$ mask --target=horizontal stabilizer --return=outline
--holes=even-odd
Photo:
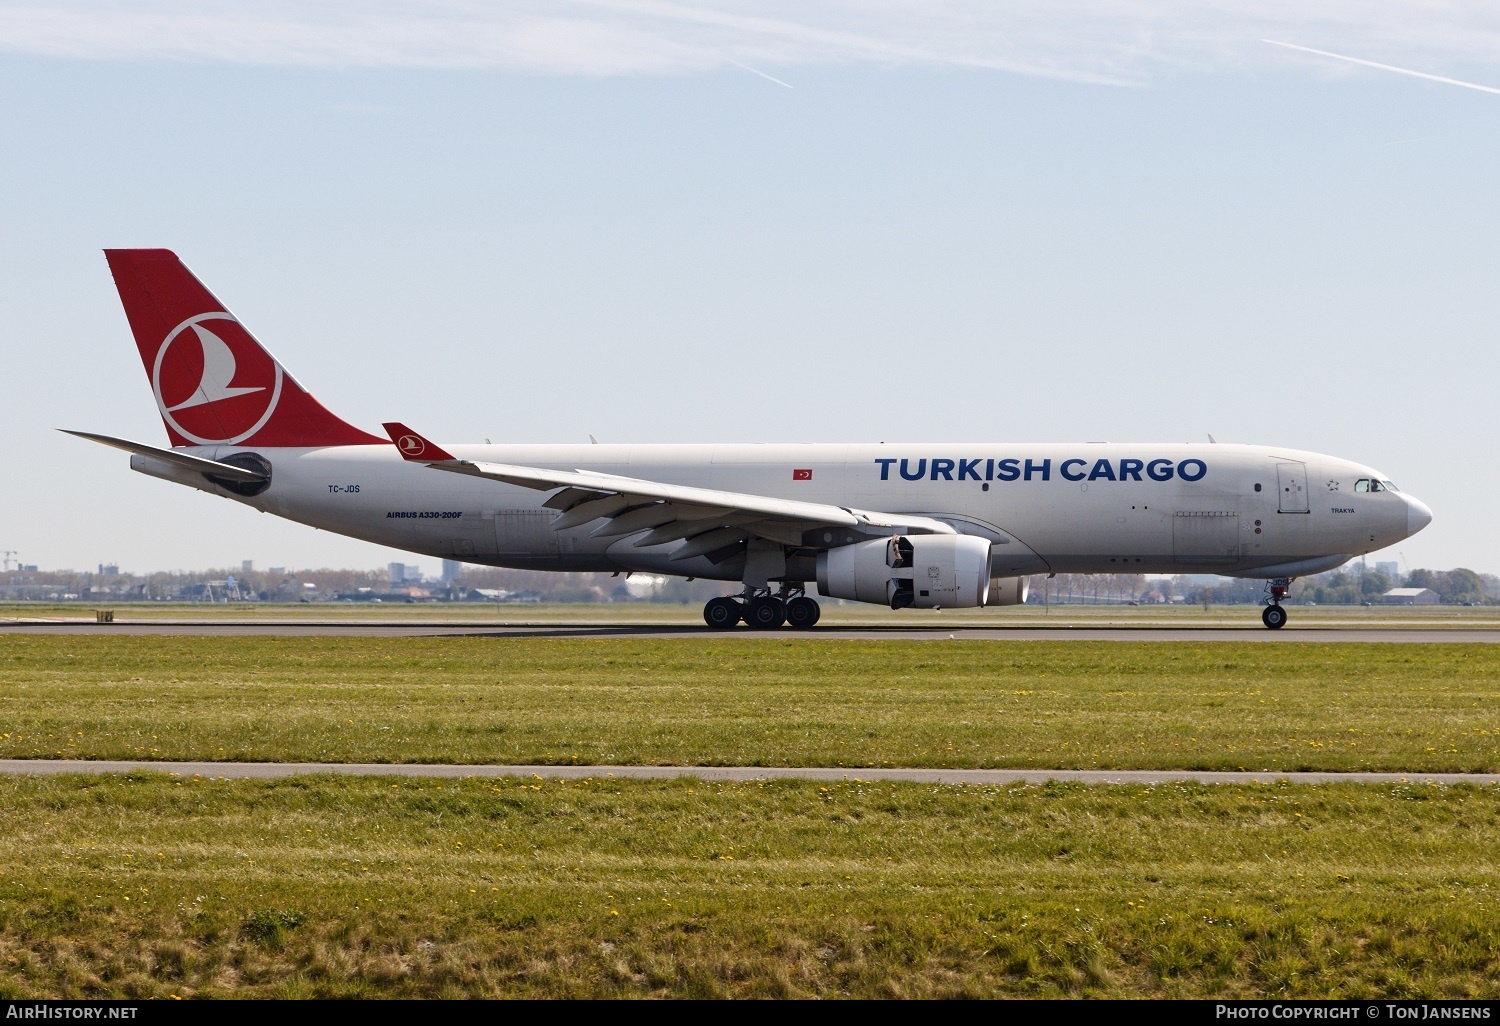
[[[65,433],[113,447],[135,454],[152,457],[193,471],[210,474],[222,478],[244,482],[258,482],[267,480],[267,474],[252,469],[192,455],[172,449],[167,449],[99,434],[63,429],[58,429]]]

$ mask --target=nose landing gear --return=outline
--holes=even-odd
[[[1267,628],[1276,629],[1283,627],[1287,622],[1288,614],[1281,604],[1291,582],[1291,578],[1273,578],[1268,583],[1268,590],[1270,594],[1269,604],[1263,609],[1262,616],[1263,623]]]

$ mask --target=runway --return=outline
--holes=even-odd
[[[1489,627],[1288,626],[1278,631],[1268,630],[1253,621],[1237,627],[1128,625],[1102,626],[1063,622],[1045,625],[989,626],[961,625],[888,626],[882,625],[821,626],[808,630],[755,631],[745,628],[714,632],[701,625],[568,622],[521,622],[498,624],[467,622],[264,620],[140,620],[98,624],[91,621],[0,621],[0,634],[330,637],[493,637],[603,639],[622,638],[738,640],[743,639],[813,640],[990,641],[1074,641],[1324,643],[1500,643],[1500,630]]]
[[[727,766],[622,766],[399,764],[49,760],[0,760],[0,775],[153,772],[211,779],[272,779],[321,774],[452,779],[518,777],[549,779],[693,779],[707,781],[757,781],[777,779],[860,782],[889,781],[960,785],[1039,785],[1052,781],[1107,785],[1153,785],[1180,782],[1212,784],[1270,784],[1387,783],[1500,785],[1500,774],[1353,772],[1230,772],[1163,770],[964,769]]]

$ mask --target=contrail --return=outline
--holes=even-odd
[[[1493,94],[1500,94],[1500,88],[1492,87],[1403,68],[1275,40],[1264,39],[1263,42],[1281,47],[1344,61],[1373,68]]]
[[[726,58],[728,62],[737,67],[769,80],[774,83],[789,89],[793,88],[791,85],[768,74],[735,60]]]

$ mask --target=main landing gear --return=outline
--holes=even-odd
[[[729,629],[738,624],[742,614],[741,605],[738,600],[728,597],[718,597],[709,601],[704,608],[704,618],[707,625],[714,629]]]
[[[786,625],[796,629],[809,629],[819,621],[821,611],[818,603],[804,594],[801,589],[783,584],[779,594],[774,595],[767,589],[755,594],[732,597],[726,596],[712,599],[704,607],[704,620],[711,629],[733,629],[742,619],[751,629],[770,630]]]
[[[1286,610],[1281,606],[1281,601],[1286,595],[1291,579],[1287,578],[1274,578],[1267,584],[1270,595],[1269,604],[1263,609],[1262,618],[1264,625],[1271,629],[1279,629],[1286,624],[1288,617]]]

